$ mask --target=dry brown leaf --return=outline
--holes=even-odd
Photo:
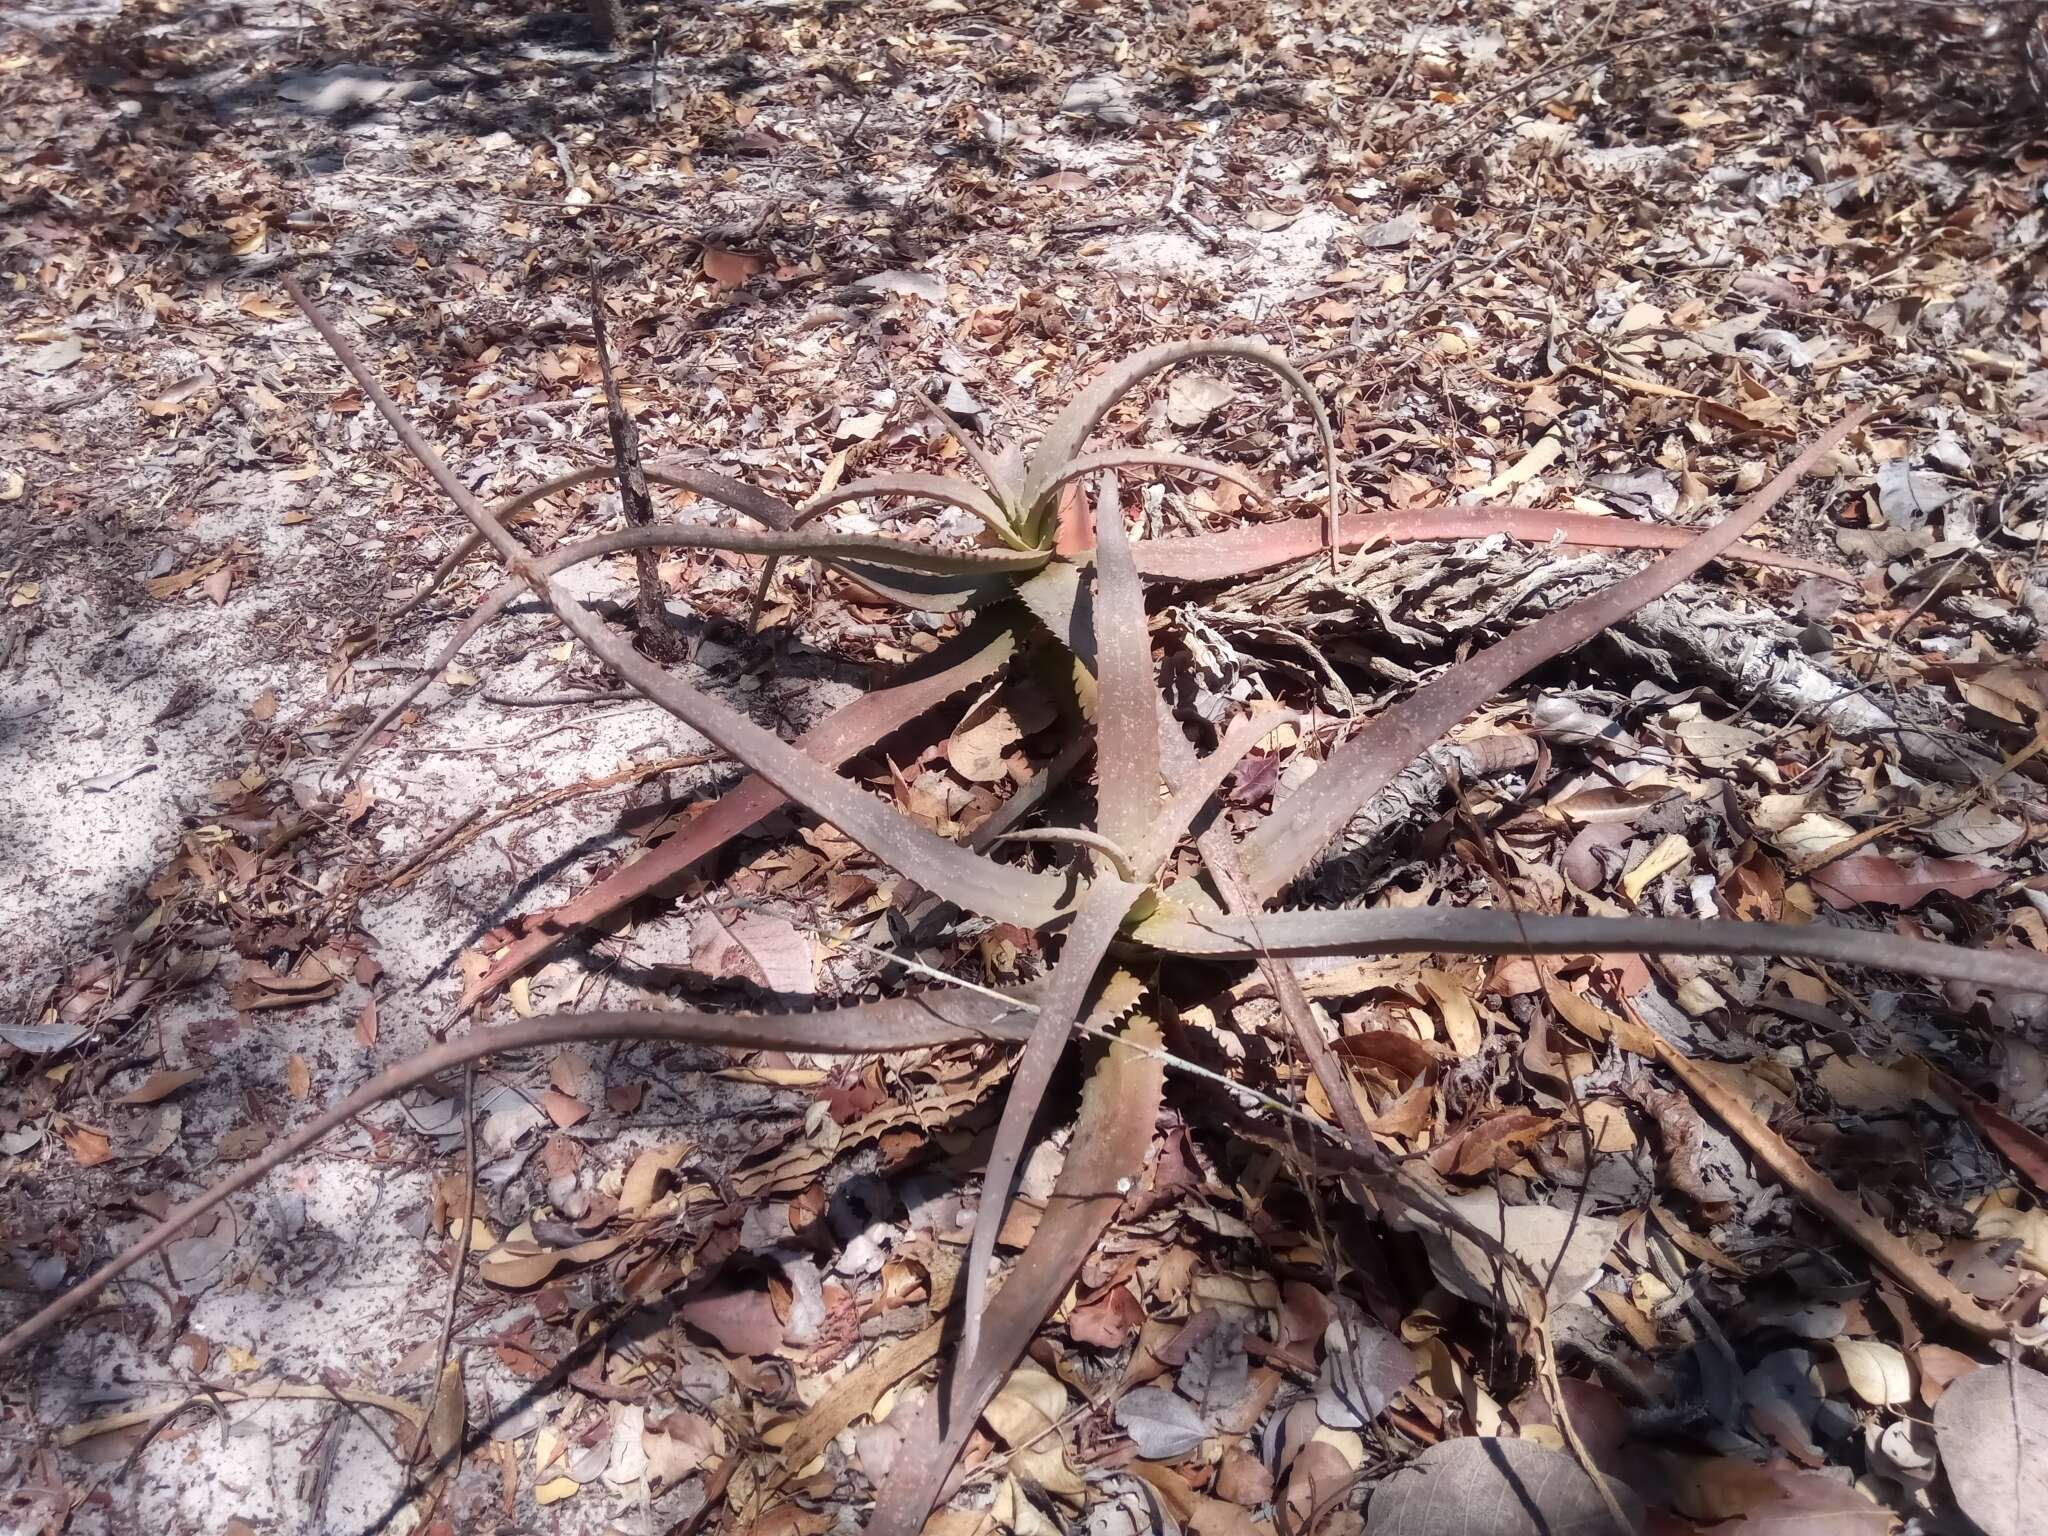
[[[1068,1318],[1068,1333],[1074,1342],[1104,1349],[1120,1349],[1134,1338],[1146,1319],[1143,1307],[1127,1286],[1117,1284],[1089,1303],[1075,1308]]]
[[[199,1078],[202,1074],[196,1069],[165,1069],[153,1073],[141,1084],[111,1101],[116,1105],[131,1106],[148,1105],[159,1101]]]
[[[1968,860],[1921,857],[1905,865],[1883,854],[1866,852],[1848,855],[1811,872],[1809,882],[1831,906],[1841,909],[1868,903],[1910,908],[1938,892],[1964,899],[1996,886],[2011,877],[2007,872]]]
[[[280,973],[259,960],[245,960],[240,976],[230,994],[230,1005],[241,1011],[300,1006],[332,996],[339,990],[339,982],[316,955],[305,955],[290,973]]]
[[[767,1287],[746,1285],[736,1281],[716,1282],[710,1289],[683,1302],[678,1311],[683,1321],[715,1340],[730,1355],[744,1357],[768,1354],[780,1349],[784,1340],[784,1324],[777,1314]]]
[[[619,1200],[619,1214],[635,1219],[645,1214],[655,1202],[663,1176],[673,1172],[695,1149],[689,1142],[652,1147],[642,1151],[629,1167],[622,1184]]]
[[[358,1045],[366,1049],[374,1047],[378,1041],[379,1027],[378,1011],[376,997],[372,995],[366,999],[357,1019],[355,1035]]]
[[[550,1088],[542,1095],[542,1107],[558,1129],[567,1129],[581,1123],[592,1111],[588,1105],[554,1088]]]
[[[523,1289],[540,1283],[564,1264],[592,1263],[608,1256],[626,1243],[632,1236],[630,1232],[615,1234],[566,1248],[532,1252],[516,1252],[509,1241],[493,1250],[479,1265],[479,1273],[488,1283],[509,1289]]]
[[[704,248],[702,262],[704,274],[719,288],[731,288],[743,285],[767,266],[766,259],[756,254],[731,250],[707,244]]]

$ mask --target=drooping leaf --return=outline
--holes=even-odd
[[[1398,705],[1383,712],[1341,748],[1246,840],[1243,863],[1256,893],[1268,899],[1286,887],[1359,810],[1423,752],[1480,705],[1543,662],[1585,642],[1702,568],[1757,522],[1817,460],[1870,415],[1867,409],[1853,412],[1822,433],[1747,503],[1688,543],[1614,586],[1546,617],[1460,663]]]
[[[1113,1044],[1089,1081],[1066,1162],[1033,1240],[1019,1258],[986,1318],[974,1379],[961,1382],[950,1401],[936,1390],[909,1427],[867,1527],[870,1536],[913,1536],[922,1526],[946,1476],[973,1429],[975,1417],[1065,1290],[1121,1203],[1120,1183],[1141,1171],[1161,1102],[1164,1069],[1154,1055],[1160,1041],[1157,1026],[1141,1015],[1130,1019],[1124,1037],[1135,1050]]]

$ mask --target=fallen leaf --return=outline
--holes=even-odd
[[[2034,1530],[2048,1504],[2048,1377],[2029,1366],[2006,1365],[1975,1370],[1952,1383],[1933,1411],[1933,1432],[1962,1512],[1986,1536],[2017,1536]]]
[[[568,1129],[582,1122],[591,1112],[590,1106],[554,1088],[550,1088],[542,1095],[542,1107],[558,1129]]]
[[[196,1069],[165,1069],[153,1073],[142,1083],[111,1101],[116,1105],[131,1106],[148,1105],[159,1101],[199,1078],[202,1074]]]
[[[245,959],[240,976],[230,994],[230,1005],[239,1011],[300,1006],[332,996],[339,990],[339,982],[318,958],[310,954],[303,957],[290,973],[280,973],[261,961]]]
[[[1541,1204],[1506,1206],[1496,1190],[1481,1188],[1445,1201],[1478,1230],[1493,1235],[1539,1277],[1546,1277],[1546,1292],[1553,1308],[1584,1294],[1601,1272],[1619,1226],[1614,1217]],[[1460,1234],[1440,1232],[1424,1226],[1424,1243],[1439,1282],[1466,1300],[1497,1306],[1499,1298],[1495,1261],[1472,1240]]]
[[[1167,416],[1173,424],[1184,429],[1192,429],[1200,426],[1235,398],[1235,391],[1226,381],[1201,373],[1184,373],[1177,376],[1169,386],[1167,398]]]
[[[1034,1364],[1027,1362],[1014,1371],[982,1413],[983,1422],[1010,1447],[1010,1470],[1027,1482],[1056,1497],[1078,1502],[1085,1492],[1085,1483],[1066,1455],[1065,1445],[1057,1432],[1069,1406],[1067,1386]]]
[[[703,251],[702,264],[704,273],[718,288],[729,288],[741,286],[765,268],[766,260],[758,255],[706,245]]]
[[[1144,1308],[1126,1285],[1115,1285],[1092,1301],[1073,1310],[1067,1319],[1068,1335],[1077,1343],[1105,1349],[1120,1349],[1137,1335],[1145,1320]]]
[[[1665,836],[1635,867],[1624,874],[1621,883],[1622,893],[1632,905],[1640,903],[1643,893],[1652,881],[1690,859],[1693,849],[1689,840],[1674,832]]]
[[[77,336],[67,335],[37,348],[29,353],[23,361],[23,365],[28,371],[41,375],[49,375],[71,367],[81,360],[84,354],[83,343]]]
[[[1339,1317],[1329,1324],[1323,1336],[1325,1356],[1317,1382],[1316,1407],[1323,1424],[1338,1428],[1361,1428],[1374,1421],[1415,1378],[1418,1370],[1411,1350],[1400,1338],[1368,1319]]]
[[[2001,884],[2010,877],[2005,871],[1964,860],[1922,857],[1904,865],[1880,853],[1857,853],[1829,863],[1809,874],[1811,884],[1831,906],[1841,909],[1867,903],[1910,908],[1938,892],[1964,899]]]
[[[1874,1407],[1890,1406],[1911,1400],[1913,1394],[1910,1368],[1902,1352],[1893,1345],[1878,1340],[1836,1339],[1833,1346],[1852,1391],[1867,1404]]]
[[[575,1479],[565,1476],[558,1476],[535,1487],[534,1496],[536,1503],[544,1507],[571,1498],[579,1492],[581,1486]]]
[[[645,1215],[657,1197],[663,1176],[672,1172],[694,1150],[689,1143],[661,1145],[643,1150],[629,1167],[622,1184],[619,1200],[619,1214],[631,1218]]]
[[[358,1045],[366,1049],[374,1047],[378,1041],[379,1025],[376,997],[372,995],[366,999],[357,1019],[355,1034]]]
[[[684,1302],[678,1312],[686,1323],[713,1338],[729,1355],[750,1356],[768,1354],[783,1347],[784,1326],[776,1313],[769,1291],[763,1286],[751,1286],[732,1281],[717,1282],[710,1289]]]
[[[1140,1456],[1147,1460],[1168,1461],[1183,1457],[1201,1445],[1209,1430],[1192,1404],[1169,1389],[1142,1386],[1126,1394],[1116,1403],[1113,1415],[1116,1424],[1131,1438]]]
[[[494,1249],[479,1265],[479,1273],[488,1283],[508,1289],[524,1289],[540,1283],[564,1264],[592,1263],[608,1256],[628,1241],[631,1233],[619,1233],[566,1248],[524,1253],[509,1251],[509,1242]]]
[[[1368,1536],[1629,1536],[1616,1530],[1598,1489],[1572,1457],[1527,1440],[1495,1437],[1467,1437],[1440,1442],[1381,1482],[1373,1491],[1366,1528]],[[1635,1529],[1642,1529],[1641,1507],[1628,1487],[1610,1479],[1608,1486]]]

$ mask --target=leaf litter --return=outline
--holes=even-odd
[[[1311,712],[1258,758],[1265,794],[1234,796],[1214,819],[1253,832],[1268,801],[1346,774],[1342,712],[1363,720],[1423,679],[1613,577],[1569,515],[1620,525],[1734,504],[1783,460],[1770,445],[1808,436],[1902,369],[1936,402],[1846,439],[1767,537],[1857,568],[1861,586],[1822,620],[1799,619],[1774,577],[1710,572],[1726,609],[1675,594],[1546,676],[1577,712],[1569,730],[1508,681],[1461,732],[1545,743],[1441,770],[1434,750],[1323,830],[1335,836],[1295,903],[1396,911],[1493,905],[1534,932],[1560,913],[1862,926],[1955,947],[2047,948],[2023,832],[2038,809],[2025,519],[1990,491],[2039,455],[2031,313],[1997,303],[2015,223],[1989,168],[2040,174],[1977,119],[1899,139],[1869,125],[1927,100],[1910,70],[1852,77],[1900,95],[1840,103],[1816,132],[1780,73],[1788,36],[1765,18],[1735,28],[1747,76],[1695,75],[1705,35],[1635,16],[1582,60],[1572,15],[1389,37],[1383,50],[1337,13],[1190,9],[1187,33],[1221,49],[1184,81],[1194,103],[1104,76],[1092,55],[1052,49],[1013,124],[966,113],[862,156],[928,178],[929,249],[881,250],[854,200],[828,187],[799,239],[773,163],[819,155],[839,64],[880,45],[844,19],[803,18],[777,47],[821,64],[737,93],[694,86],[649,118],[642,71],[577,87],[624,114],[593,144],[468,132],[426,93],[363,124],[387,175],[406,131],[431,145],[498,227],[435,273],[440,235],[358,217],[427,276],[344,266],[329,300],[410,339],[441,282],[469,284],[524,315],[495,356],[448,373],[401,360],[407,403],[518,486],[571,467],[568,441],[605,452],[589,343],[528,325],[576,265],[515,259],[599,215],[618,278],[623,378],[648,440],[718,461],[793,505],[822,485],[932,468],[957,471],[976,445],[926,427],[876,359],[931,371],[1006,427],[1047,418],[1096,364],[1182,332],[1249,296],[1289,321],[1369,519],[1498,497],[1502,533],[1454,546],[1362,531],[1333,572],[1317,520],[1315,432],[1300,406],[1207,359],[1112,416],[1102,436],[1258,471],[1277,505],[1239,499],[1230,481],[1181,467],[1126,486],[1139,568],[1159,602],[1185,601],[1153,556],[1184,534],[1236,561],[1204,591],[1200,665],[1176,651],[1174,607],[1145,642],[1181,718],[1221,724],[1279,703]],[[469,1002],[503,989],[535,1042],[562,1010],[684,1000],[744,1053],[726,1115],[740,1140],[677,1135],[672,1051],[501,1056],[537,1113],[498,1116],[478,1175],[493,1192],[460,1337],[470,1371],[546,1389],[453,1467],[425,1517],[600,1520],[638,1495],[767,1529],[823,1529],[882,1484],[936,1491],[966,1469],[940,1520],[1033,1531],[1130,1510],[1138,1528],[1290,1530],[1455,1519],[1467,1530],[1635,1524],[1645,1506],[1693,1520],[1882,1530],[1956,1508],[1985,1531],[2018,1529],[2041,1378],[2004,1364],[2039,1305],[2038,1003],[2014,987],[1880,979],[1808,961],[1583,950],[1278,962],[1291,981],[1150,974],[1145,1012],[1088,1013],[1073,1051],[1113,1145],[1057,1083],[1018,1200],[985,1213],[1006,1277],[999,1363],[970,1384],[932,1335],[967,1293],[959,1271],[1004,1059],[984,1043],[1045,994],[994,1004],[950,1034],[896,1021],[861,1040],[744,1012],[783,996],[853,997],[901,984],[876,952],[1014,993],[1062,954],[998,891],[1000,911],[950,924],[915,861],[776,810],[780,797],[612,805],[583,824],[607,840],[456,970]],[[235,702],[278,736],[222,761],[220,714],[149,703],[202,795],[120,940],[56,967],[5,1037],[18,1091],[0,1147],[75,1217],[24,1223],[9,1262],[47,1297],[115,1245],[96,1236],[254,1156],[422,1038],[418,997],[387,989],[392,929],[449,926],[378,902],[375,885],[454,808],[409,784],[435,748],[519,737],[454,697],[430,694],[379,749],[427,747],[333,799],[292,767],[371,714],[379,591],[295,597],[333,636],[335,659]],[[926,830],[967,837],[1094,794],[1126,856],[1151,822],[1157,775],[1096,774],[1063,758],[1093,681],[1007,638],[1011,651],[932,698],[869,713],[832,753]],[[171,326],[134,340],[31,284],[13,325],[53,391],[108,370],[114,389],[80,409],[117,443],[116,410],[236,453],[232,378],[249,414],[326,374],[299,353],[291,383],[203,336],[293,312],[258,292],[209,294],[173,248],[113,250],[49,213],[32,233],[102,303],[140,270]],[[673,603],[704,626],[693,666],[792,734],[772,665],[754,658],[752,593],[773,642],[894,676],[956,622],[898,618],[899,568],[689,551],[666,575]],[[172,1245],[173,1292],[147,1326],[224,1385],[259,1364],[234,1298],[302,1292],[321,1250],[280,1176],[284,1260],[234,1263],[240,1224]],[[327,258],[250,157],[275,124],[241,121],[193,155],[235,192],[179,236],[246,262],[285,241]],[[174,532],[152,598],[225,623],[292,564],[274,543]],[[443,1086],[370,1118],[344,1149],[368,1167],[460,1166],[462,1114]],[[328,383],[261,451],[367,477],[364,399]],[[91,608],[91,582],[39,531],[35,598],[0,636],[33,656]],[[960,212],[1015,198],[1037,231],[1094,203],[1134,231],[1054,234],[1071,254],[1022,260]],[[1914,14],[1927,54],[1995,81],[2010,38],[1996,13]],[[674,378],[647,366],[693,330],[661,318],[737,296],[746,343]],[[985,72],[972,37],[944,19],[892,68],[921,88]],[[132,46],[231,72],[265,68],[268,43],[171,29]],[[1354,1199],[1363,1144],[1328,1134],[1360,1125],[1442,1189]],[[1882,261],[1934,175],[1951,212],[1888,287],[1838,279]],[[930,542],[972,533],[972,517],[835,511],[836,527]],[[46,447],[23,456],[38,531],[85,493]],[[1885,44],[1851,17],[1797,42],[1866,67]],[[603,494],[543,508],[536,547],[601,527]],[[1736,225],[1765,243],[1726,288],[1702,286]],[[324,1369],[378,1382],[395,1367],[341,1335]],[[1539,202],[1508,236],[1458,184]],[[167,193],[166,144],[147,132],[115,151]],[[52,1420],[72,1446],[135,1432],[89,1410]],[[486,89],[557,92],[561,62],[537,57]],[[633,968],[672,909],[689,935],[651,975]],[[942,1393],[974,1386],[944,1439],[919,1432]],[[1173,1091],[1105,1086],[1171,1053]],[[1130,29],[1127,70],[1148,78],[1167,38]],[[191,1414],[135,1449],[156,1478]],[[1279,1032],[1297,1006],[1338,1070]],[[77,88],[61,67],[22,109],[47,112]],[[596,779],[560,736],[520,747]],[[1279,174],[1233,210],[1233,186],[1255,165]],[[38,1489],[104,1475],[51,1459]],[[428,878],[516,888],[504,867]],[[420,1433],[447,1456],[447,1394]],[[65,1350],[105,1343],[91,1318],[71,1323]],[[280,1031],[271,1055],[249,1051],[253,1019]],[[595,921],[600,940],[531,972]]]

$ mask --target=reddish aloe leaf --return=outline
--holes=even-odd
[[[909,1426],[868,1525],[869,1536],[914,1536],[937,1500],[978,1416],[1062,1296],[1123,1200],[1119,1190],[1142,1172],[1162,1100],[1163,1070],[1155,1054],[1160,1041],[1156,1025],[1141,1016],[1132,1018],[1124,1036],[1135,1050],[1113,1044],[1088,1084],[1068,1156],[1043,1219],[988,1312],[974,1363],[961,1371],[949,1400],[942,1382]]]
[[[787,803],[787,797],[758,775],[751,775],[707,811],[649,853],[560,906],[516,920],[517,936],[485,973],[469,985],[456,1009],[472,1005],[551,952],[569,937],[656,890]],[[801,749],[821,763],[835,767],[886,738],[947,699],[993,675],[1015,652],[1014,628],[985,622],[942,647],[905,682],[866,694],[820,722],[798,740]]]
[[[1244,844],[1244,868],[1258,896],[1267,900],[1291,882],[1340,831],[1353,814],[1472,711],[1537,666],[1585,642],[1702,568],[1760,520],[1816,461],[1871,414],[1864,407],[1829,428],[1741,508],[1689,542],[1603,592],[1546,617],[1458,665],[1367,725],[1295,793],[1284,800]]]
[[[1135,929],[1132,937],[1171,953],[1241,957],[1264,953],[1287,956],[1421,952],[1481,954],[1719,954],[1764,957],[1800,957],[2019,991],[2048,993],[2048,956],[2021,949],[1969,948],[1827,925],[1677,919],[1572,917],[1436,907],[1267,912],[1254,918],[1185,910],[1166,902]]]
[[[1377,543],[1483,538],[1498,534],[1529,542],[1603,548],[1682,549],[1700,534],[1690,529],[1588,514],[1469,504],[1421,510],[1354,514],[1340,519],[1339,548],[1349,549]],[[1201,582],[1229,580],[1306,558],[1323,549],[1326,530],[1310,518],[1246,525],[1202,536],[1147,541],[1138,546],[1137,562],[1142,573],[1162,579]],[[1722,558],[1819,575],[1853,586],[1856,578],[1844,569],[1737,543]]]
[[[1097,586],[1094,610],[1098,689],[1097,724],[1098,829],[1128,856],[1135,854],[1158,816],[1160,772],[1157,694],[1141,586],[1128,541],[1114,475],[1104,472],[1095,508]]]
[[[1006,995],[956,989],[811,1014],[706,1014],[680,1011],[560,1014],[482,1030],[437,1045],[389,1068],[182,1206],[85,1280],[0,1339],[0,1359],[32,1341],[204,1215],[375,1104],[485,1056],[563,1043],[618,1039],[663,1040],[749,1050],[774,1049],[853,1054],[927,1047],[970,1039],[1017,1039],[1029,1018],[1031,994]]]

